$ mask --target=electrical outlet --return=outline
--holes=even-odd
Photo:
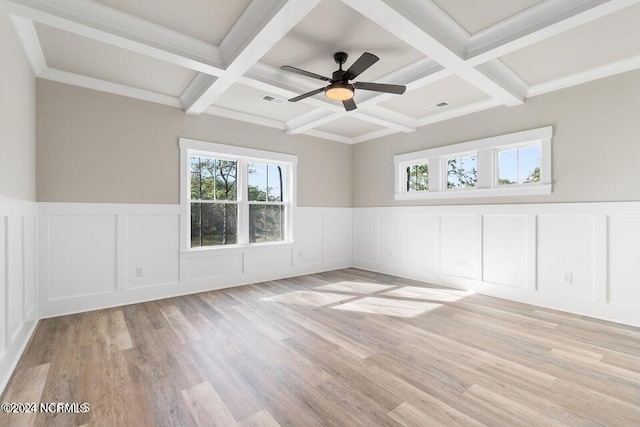
[[[299,258],[303,258],[303,251],[301,250],[299,251],[298,252],[298,256]]]
[[[144,276],[144,268],[140,266],[139,266],[137,267],[136,268],[136,277],[140,277]]]
[[[568,272],[564,272],[562,278],[562,284],[572,284],[573,280],[572,273]]]
[[[454,266],[458,268],[468,269],[468,260],[465,258],[454,258]]]

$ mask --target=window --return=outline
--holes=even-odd
[[[284,240],[285,199],[284,194],[286,182],[286,170],[283,166],[263,163],[249,163],[248,170],[249,228],[249,243],[255,243],[279,241]]]
[[[476,186],[477,182],[477,156],[473,155],[457,157],[447,160],[447,189],[471,188]]]
[[[395,200],[446,198],[548,194],[552,192],[551,169],[551,147],[553,127],[543,128],[503,135],[415,152],[395,156]]]
[[[183,168],[182,200],[183,214],[189,221],[183,221],[183,234],[188,237],[183,240],[184,249],[194,249],[291,241],[291,223],[294,189],[296,156],[182,139],[180,143]]]
[[[190,159],[191,231],[191,247],[198,247],[237,244],[238,230],[237,165],[237,161],[225,160],[193,155]]]
[[[419,163],[415,164],[406,166],[405,176],[406,186],[406,192],[424,191],[428,191],[429,187],[429,170],[428,163]]]
[[[498,151],[498,185],[531,184],[540,182],[540,146],[529,146],[527,147],[509,149]]]

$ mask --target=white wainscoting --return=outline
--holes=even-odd
[[[39,203],[39,310],[42,318],[240,285],[347,267],[351,266],[351,208],[296,208],[294,215],[294,243],[286,244],[179,252],[180,205],[97,204],[67,203]],[[138,268],[142,268],[143,276],[137,274]]]
[[[1,198],[0,203],[0,286],[0,306],[3,310],[0,319],[0,391],[3,390],[21,355],[37,323],[38,316],[37,293],[36,250],[37,204],[34,202]]]
[[[561,310],[632,325],[640,327],[640,203],[530,204],[515,205],[353,208],[353,263],[356,267],[410,278]],[[565,272],[571,274],[571,283],[564,283]]]

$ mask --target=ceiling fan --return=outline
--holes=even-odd
[[[406,90],[406,86],[365,82],[359,82],[349,83],[349,81],[354,79],[369,68],[379,60],[377,56],[370,53],[366,52],[346,71],[342,69],[343,64],[347,61],[348,54],[344,52],[338,52],[333,55],[335,62],[339,64],[339,69],[334,72],[331,78],[290,66],[282,66],[281,69],[308,77],[329,82],[329,85],[290,99],[289,102],[297,102],[308,97],[324,92],[326,97],[332,100],[342,101],[344,106],[347,111],[351,111],[357,108],[356,104],[353,99],[357,89],[396,94],[403,94]]]

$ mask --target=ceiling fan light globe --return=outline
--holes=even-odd
[[[335,83],[325,89],[325,96],[331,100],[342,101],[349,100],[354,97],[354,90],[352,86],[348,84],[340,83]]]

